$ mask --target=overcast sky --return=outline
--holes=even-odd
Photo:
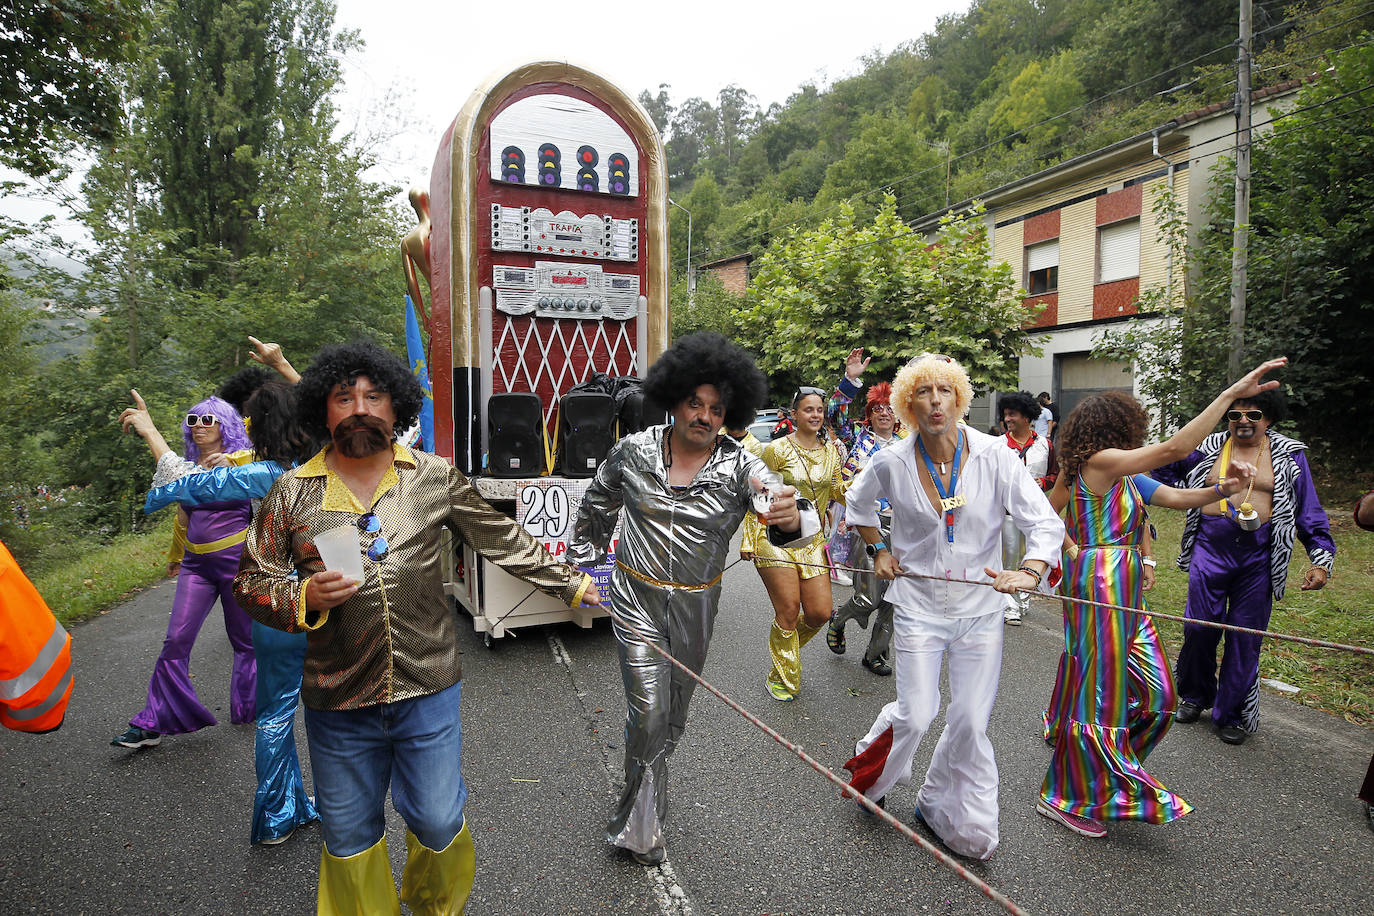
[[[442,134],[476,86],[491,75],[533,60],[566,60],[603,74],[633,97],[667,82],[674,105],[696,95],[713,102],[720,89],[735,83],[754,95],[761,107],[784,101],[804,83],[826,84],[858,72],[862,55],[890,51],[930,30],[940,15],[967,10],[973,0],[875,0],[851,4],[798,0],[789,3],[709,0],[670,5],[660,2],[641,4],[621,23],[610,20],[610,10],[632,7],[627,3],[562,4],[541,23],[538,3],[478,4],[464,0],[337,0],[336,27],[359,30],[367,48],[344,57],[344,86],[337,103],[341,127],[369,140],[378,164],[374,177],[405,189],[415,184],[427,187],[429,171]],[[62,220],[64,236],[84,235],[47,200],[18,193],[0,201],[2,211],[32,221],[52,212]],[[79,188],[79,176],[67,183],[72,192]],[[0,169],[0,178],[15,176]]]
[[[566,60],[603,74],[633,97],[666,82],[674,104],[696,95],[713,101],[721,88],[734,83],[752,93],[762,107],[783,102],[805,82],[826,83],[858,72],[860,57],[875,51],[888,52],[930,30],[939,15],[967,10],[973,0],[879,0],[850,4],[797,0],[791,3],[706,0],[676,4],[650,2],[633,7],[627,3],[562,4],[541,23],[538,4],[477,4],[469,0],[338,0],[337,25],[360,30],[367,50],[349,56],[344,67],[346,86],[340,104],[342,124],[366,134],[375,126],[385,129],[386,111],[410,111],[407,128],[377,149],[384,178],[403,186],[425,184],[441,136],[471,92],[485,77],[537,59]],[[633,9],[622,24],[609,19],[610,10]]]

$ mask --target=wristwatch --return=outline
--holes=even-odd
[[[871,558],[876,558],[878,552],[887,548],[885,542],[881,540],[872,544],[866,544],[865,548],[867,555]]]

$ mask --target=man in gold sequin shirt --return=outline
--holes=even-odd
[[[247,613],[268,626],[309,635],[302,691],[315,787],[324,835],[318,902],[320,913],[400,912],[384,838],[386,789],[409,829],[401,896],[416,913],[460,912],[473,883],[473,842],[462,815],[467,791],[460,772],[460,668],[455,617],[443,593],[440,560],[444,526],[501,567],[571,605],[601,601],[588,576],[554,559],[516,523],[487,504],[463,475],[441,458],[411,451],[394,442],[394,431],[413,424],[424,395],[418,383],[401,360],[371,343],[324,347],[298,386],[300,425],[330,445],[279,479],[253,518],[234,591]],[[358,532],[364,572],[361,582],[324,567],[314,538],[341,525]]]

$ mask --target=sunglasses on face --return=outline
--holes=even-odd
[[[375,562],[386,556],[389,551],[389,544],[384,535],[380,534],[380,520],[376,517],[375,513],[369,512],[358,518],[357,525],[361,533],[373,535],[373,539],[367,548],[366,555]]]
[[[189,428],[194,428],[199,426],[210,427],[218,424],[218,418],[211,414],[198,414],[188,413],[184,419],[185,425]]]
[[[1264,415],[1263,411],[1259,409],[1232,409],[1227,412],[1226,419],[1230,422],[1238,422],[1244,419],[1253,422],[1257,422],[1263,419]]]
[[[888,404],[876,404],[869,408],[870,413],[882,413],[891,414],[894,412],[892,407]]]

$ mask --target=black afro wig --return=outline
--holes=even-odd
[[[320,445],[312,440],[299,426],[296,406],[297,400],[295,388],[279,378],[267,382],[252,395],[245,406],[244,416],[249,420],[249,434],[258,460],[274,460],[285,468],[297,462],[304,462],[319,449]]]
[[[404,362],[394,354],[373,342],[359,341],[354,343],[330,345],[321,349],[296,386],[297,408],[300,428],[309,436],[326,443],[330,438],[326,422],[326,400],[335,387],[341,383],[350,384],[359,376],[366,376],[379,390],[390,394],[396,419],[393,435],[403,432],[415,423],[424,400],[423,388]]]
[[[651,368],[643,386],[646,397],[665,411],[673,410],[700,386],[708,384],[716,388],[725,404],[724,426],[728,429],[740,429],[752,422],[758,409],[766,400],[768,389],[766,379],[749,354],[720,335],[712,332],[698,332],[682,337],[660,356]]]
[[[1020,414],[1029,421],[1035,421],[1042,413],[1042,405],[1026,391],[1018,391],[1001,395],[997,400],[998,420],[1002,418],[1002,411],[1012,410]]]
[[[1263,411],[1265,419],[1269,421],[1270,426],[1283,422],[1288,416],[1287,400],[1281,388],[1275,388],[1258,393],[1254,396],[1238,399],[1232,403],[1231,409],[1235,409],[1243,405],[1248,405]]]
[[[221,385],[216,395],[231,404],[240,415],[246,415],[245,406],[254,393],[265,384],[278,376],[259,366],[249,366],[235,373]]]

